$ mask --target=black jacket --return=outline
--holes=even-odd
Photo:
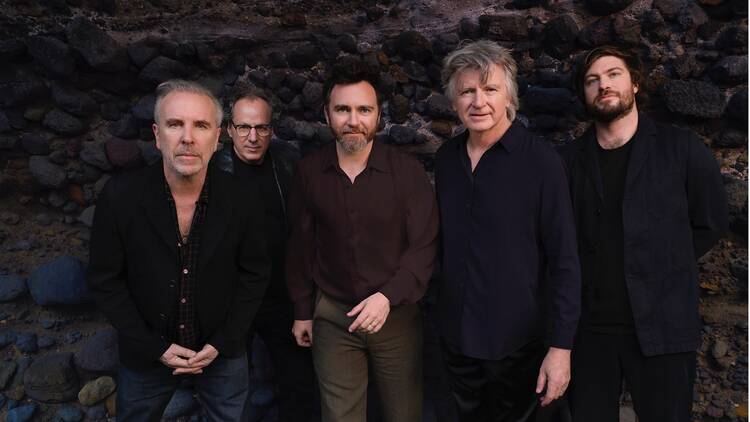
[[[698,309],[699,291],[696,259],[704,254],[716,243],[728,226],[728,216],[726,196],[720,172],[710,150],[690,131],[658,123],[641,114],[637,133],[632,140],[633,144],[627,170],[623,203],[624,252],[625,278],[633,314],[636,332],[643,353],[647,356],[696,350],[699,344],[701,324]],[[567,164],[571,193],[578,232],[579,254],[582,269],[583,303],[590,301],[597,255],[597,235],[602,195],[602,186],[594,128],[592,127],[582,137],[560,150]]]
[[[168,328],[177,298],[179,273],[175,226],[165,195],[163,168],[161,160],[156,165],[111,178],[99,196],[92,231],[88,282],[98,306],[118,332],[121,363],[130,368],[147,368],[153,366],[170,344]],[[259,306],[268,281],[269,263],[262,229],[264,214],[258,195],[238,194],[239,190],[230,175],[211,164],[209,168],[209,195],[207,213],[202,229],[200,249],[198,253],[196,307],[201,344],[209,343],[217,349],[221,356],[235,357],[244,354],[246,333]]]

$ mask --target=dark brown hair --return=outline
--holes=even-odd
[[[324,107],[328,105],[333,88],[337,85],[349,85],[361,82],[367,82],[374,88],[379,109],[381,109],[383,100],[381,89],[381,81],[379,69],[358,57],[352,56],[348,56],[338,61],[332,68],[324,85]]]
[[[603,45],[595,48],[591,50],[581,58],[577,66],[574,80],[576,93],[581,101],[585,104],[584,80],[587,72],[594,62],[599,59],[606,56],[612,56],[621,59],[625,64],[630,75],[632,84],[639,88],[639,93],[643,91],[642,87],[643,77],[643,67],[639,56],[631,51],[611,45]]]

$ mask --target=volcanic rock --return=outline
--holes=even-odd
[[[692,80],[688,81],[670,80],[662,88],[662,95],[669,110],[673,112],[687,116],[705,118],[712,118],[721,116],[725,107],[725,99],[723,93],[715,86],[704,82]]]
[[[70,256],[62,256],[37,268],[30,276],[27,283],[33,299],[38,305],[70,305],[88,303],[92,302],[93,298],[85,280],[86,270],[85,265],[80,261]]]
[[[66,29],[66,34],[71,47],[78,51],[87,63],[92,67],[98,70],[108,72],[116,72],[126,70],[128,63],[128,57],[125,49],[120,46],[117,42],[104,31],[84,17],[79,16],[71,20]]]
[[[78,392],[79,384],[77,375],[71,363],[72,357],[72,353],[60,353],[43,356],[37,359],[29,366],[24,375],[24,386],[27,395],[36,400],[51,403],[62,403],[75,399]]]

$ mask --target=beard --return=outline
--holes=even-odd
[[[342,149],[342,150],[348,154],[355,154],[360,152],[366,148],[368,143],[372,141],[374,137],[374,133],[369,133],[365,132],[356,132],[336,133],[336,142]]]
[[[588,113],[591,117],[594,120],[601,123],[609,123],[628,114],[632,109],[635,103],[634,94],[632,90],[622,93],[620,93],[613,91],[606,92],[596,98],[592,104],[587,104],[586,107]],[[597,105],[597,100],[603,95],[611,95],[614,94],[618,96],[619,101],[611,105],[601,104]]]

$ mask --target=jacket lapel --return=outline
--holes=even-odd
[[[643,115],[639,114],[638,128],[631,142],[633,142],[631,153],[628,164],[626,176],[625,191],[625,196],[628,197],[628,193],[633,192],[633,187],[636,180],[644,167],[655,138],[655,127],[654,123]]]
[[[141,206],[144,212],[158,237],[164,241],[166,245],[173,254],[177,253],[175,226],[173,218],[170,214],[170,209],[165,196],[163,168],[162,161],[159,161],[148,170],[153,173],[147,178],[151,182],[143,187],[143,195],[141,201]]]
[[[224,237],[225,232],[228,226],[232,213],[232,201],[227,187],[232,182],[229,175],[224,173],[214,165],[209,165],[210,179],[210,188],[205,220],[201,232],[201,242],[198,260],[198,270],[200,271],[207,263]]]

